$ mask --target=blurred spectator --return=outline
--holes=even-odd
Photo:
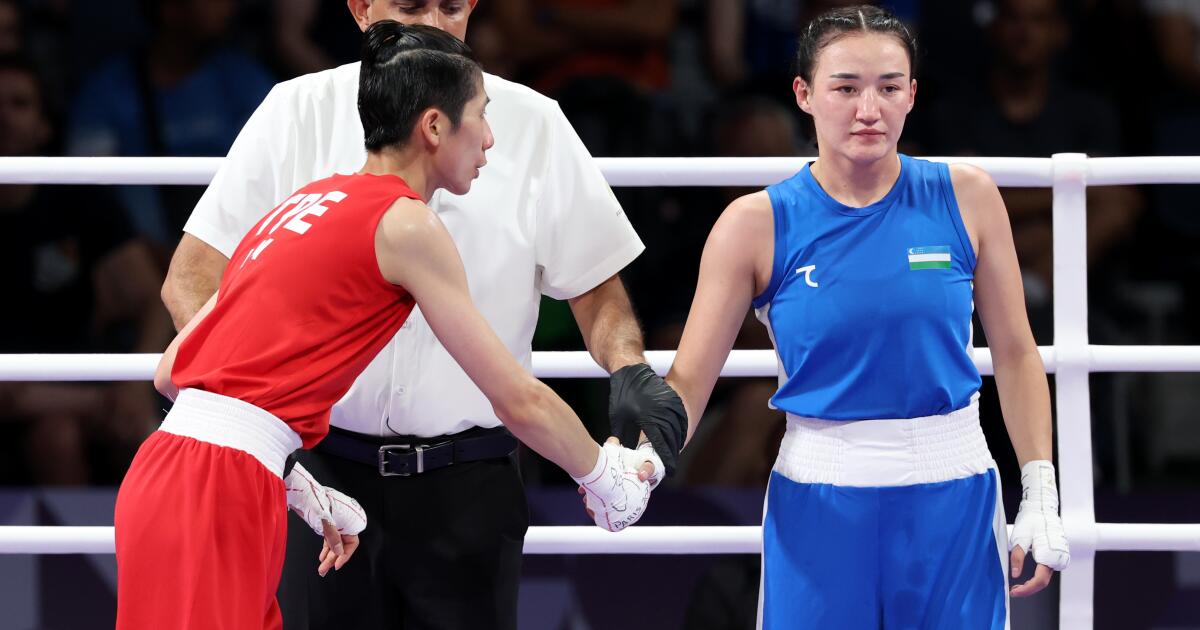
[[[467,35],[467,42],[475,54],[476,59],[486,71],[512,81],[517,81],[517,60],[510,55],[509,44],[505,30],[496,16],[498,0],[487,0],[478,4],[472,11],[470,21],[471,27]]]
[[[1180,0],[1144,0],[1152,19],[1158,56],[1165,70],[1151,131],[1151,152],[1162,155],[1200,155],[1200,12],[1200,2]],[[1170,281],[1181,287],[1184,300],[1185,337],[1164,342],[1196,343],[1200,336],[1200,257],[1200,215],[1195,208],[1195,199],[1200,193],[1200,185],[1154,186],[1153,193],[1153,220],[1147,240],[1153,244],[1145,253],[1154,263],[1148,274],[1153,279]]]
[[[1158,52],[1167,69],[1166,75],[1181,90],[1193,96],[1200,96],[1200,3],[1193,0],[1145,0],[1145,8],[1152,15]]]
[[[348,12],[346,3],[327,0],[274,0],[275,34],[275,48],[279,69],[289,78],[338,66],[358,60],[361,35],[352,22],[345,19]]]
[[[711,227],[727,204],[747,191],[743,188],[705,188],[672,189],[655,201],[629,213],[630,220],[645,242],[656,243],[631,264],[625,280],[647,331],[647,347],[653,349],[675,349],[696,287],[701,252]],[[782,157],[798,155],[796,118],[792,111],[766,97],[749,95],[717,106],[704,125],[710,132],[701,150],[704,155],[723,157]]]
[[[63,79],[57,62],[61,59],[57,51],[47,44],[56,43],[49,29],[42,28],[37,20],[19,0],[0,0],[0,56],[9,56],[18,55],[29,58],[37,69],[43,86],[44,98],[52,107],[58,108],[64,101]]]
[[[22,15],[22,9],[17,0],[0,0],[0,55],[12,55],[23,51],[25,47],[24,36],[24,21]]]
[[[648,91],[665,87],[668,77],[667,59],[664,46],[675,25],[677,8],[675,0],[504,0],[493,7],[498,24],[505,30],[510,55],[529,72],[532,86],[546,94],[558,93],[571,81],[601,76],[622,79]]]
[[[107,63],[85,82],[74,104],[68,141],[71,154],[91,156],[223,156],[243,124],[272,86],[273,80],[259,62],[225,44],[235,7],[233,0],[146,0],[143,4],[153,31],[146,47]],[[123,187],[120,195],[128,210],[135,230],[158,248],[160,254],[175,244],[179,230],[202,191],[190,187]]]
[[[718,87],[726,90],[748,88],[757,92],[777,92],[780,98],[787,98],[791,93],[789,88],[792,75],[803,3],[792,0],[708,0],[707,13],[707,57],[714,81]]]
[[[815,155],[815,151],[802,149],[796,123],[798,109],[793,101],[787,106],[782,106],[772,100],[758,96],[750,95],[727,101],[719,106],[712,125],[714,141],[713,154],[726,157],[789,157],[803,155]],[[749,191],[745,189],[723,190],[724,203],[728,203]]]
[[[1148,16],[1142,5],[1144,0],[1075,0],[1066,6],[1071,7],[1072,44],[1062,57],[1063,74],[1097,94],[1117,108],[1120,118],[1122,145],[1128,155],[1145,155],[1151,153],[1149,129],[1155,98],[1148,98],[1144,90],[1130,90],[1123,82],[1111,80],[1115,76],[1138,76],[1144,85],[1159,85],[1171,71],[1158,62]]]
[[[677,22],[677,0],[502,0],[493,5],[495,23],[503,38],[503,49],[518,69],[516,79],[559,101],[560,106],[593,155],[612,156],[654,155],[665,143],[661,137],[671,118],[659,109],[652,95],[668,86],[670,75],[668,42]]]
[[[994,58],[981,86],[961,85],[944,93],[942,101],[916,107],[926,124],[917,126],[916,140],[925,154],[1044,157],[1060,152],[1083,152],[1096,157],[1121,153],[1117,112],[1101,98],[1066,84],[1055,75],[1055,61],[1069,41],[1069,29],[1056,0],[1001,0],[989,32]],[[1025,293],[1036,338],[1040,344],[1050,343],[1052,258],[1051,219],[1052,192],[1047,188],[1002,190],[1013,226],[1014,238],[1025,281]],[[1136,190],[1128,187],[1090,188],[1088,192],[1088,264],[1102,260],[1131,230],[1143,202]]]
[[[907,9],[906,16],[915,10],[911,0],[891,2],[875,2],[863,0],[708,0],[706,20],[707,62],[717,88],[727,93],[765,95],[789,107],[794,103],[794,95],[790,88],[794,72],[794,61],[800,28],[818,14],[837,7],[864,4],[878,4]]]
[[[985,72],[988,58],[986,30],[995,16],[994,0],[922,0],[916,28],[920,48],[917,78],[919,85],[918,104],[914,114],[920,114],[923,107],[940,98],[943,92],[951,92]]]
[[[0,352],[160,352],[173,332],[157,296],[162,279],[146,246],[132,236],[118,208],[102,188],[0,184],[0,263],[9,303],[0,332]],[[24,433],[26,458],[35,483],[81,484],[90,480],[89,446],[97,446],[109,461],[95,462],[110,484],[118,480],[137,446],[160,418],[150,386],[142,381],[110,384],[24,383],[0,383],[0,421]],[[0,59],[0,156],[44,155],[56,132],[44,104],[40,82],[32,63],[20,58],[4,57]]]

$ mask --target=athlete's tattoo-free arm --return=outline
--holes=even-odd
[[[582,335],[586,346],[594,360],[608,372],[612,373],[625,366],[645,362],[643,333],[635,315],[627,293],[619,277],[615,275],[588,292],[570,299],[569,303]]]
[[[389,282],[402,286],[413,296],[438,339],[490,401],[499,417],[518,439],[574,476],[581,477],[592,470],[597,460],[599,446],[591,438],[573,411],[546,386],[529,374],[516,360],[496,335],[472,302],[463,265],[453,241],[437,216],[422,204],[411,199],[401,199],[383,216],[376,234],[376,251],[381,271]]]
[[[761,292],[770,278],[770,269],[773,256],[773,220],[769,198],[764,191],[739,198],[726,209],[713,227],[703,251],[696,291],[674,362],[666,379],[682,398],[688,415],[688,440],[693,435],[754,296]]]
[[[1052,460],[1052,429],[1049,392],[1044,366],[1031,331],[1025,307],[1023,288],[1008,215],[995,183],[983,170],[965,165],[953,165],[951,169],[952,180],[959,205],[965,220],[978,241],[974,285],[974,298],[992,356],[996,381],[1005,424],[1020,464],[1035,460]]]
[[[1031,331],[1026,311],[1020,272],[1007,211],[994,182],[983,170],[965,165],[952,165],[951,171],[952,182],[962,215],[977,242],[977,260],[974,283],[974,298],[993,358],[994,373],[1006,428],[1021,466],[1030,461],[1052,459],[1052,426],[1048,385],[1044,366]],[[1032,577],[1024,583],[1014,585],[1010,593],[1012,597],[1025,597],[1041,591],[1050,583],[1053,572],[1048,566],[1038,564]],[[1013,579],[1020,575],[1028,551],[1016,546],[1009,552]]]
[[[172,382],[171,377],[174,362],[179,346],[187,337],[212,310],[218,298],[218,293],[213,293],[198,311],[175,337],[164,352],[159,361],[154,378],[154,386],[162,395],[173,401],[178,396],[178,390]]]
[[[161,289],[161,299],[171,315],[175,328],[180,331],[195,316],[202,306],[217,290],[228,259],[219,251],[193,235],[184,233],[172,257],[166,278]]]

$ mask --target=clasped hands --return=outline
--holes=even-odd
[[[620,531],[636,522],[644,513],[651,491],[663,478],[665,470],[661,460],[648,441],[634,449],[622,447],[617,437],[612,437],[601,446],[595,468],[584,477],[575,478],[584,502],[586,512],[599,527],[613,532]]]
[[[646,364],[632,364],[615,371],[610,378],[609,412],[612,435],[601,448],[596,465],[592,472],[576,480],[588,514],[598,526],[610,531],[619,531],[636,522],[644,512],[651,492],[665,476],[673,474],[677,457],[686,435],[687,415],[682,401],[675,391]],[[637,448],[624,448],[622,443],[632,447],[635,443]]]

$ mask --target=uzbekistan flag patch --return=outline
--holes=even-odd
[[[949,269],[951,265],[951,252],[949,246],[924,246],[922,247],[910,247],[907,251],[910,270],[937,269]]]

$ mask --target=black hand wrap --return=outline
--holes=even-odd
[[[612,434],[618,437],[623,445],[629,448],[637,448],[639,433],[644,433],[663,462],[667,477],[674,473],[678,454],[684,442],[687,426],[687,414],[681,399],[671,387],[646,364],[634,364],[622,368],[611,374],[610,383],[609,412]]]

